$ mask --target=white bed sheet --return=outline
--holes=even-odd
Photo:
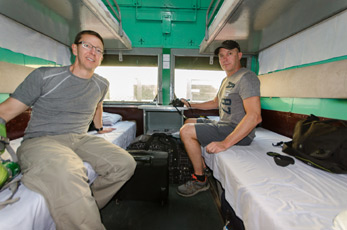
[[[0,230],[55,230],[55,225],[51,217],[43,196],[26,188],[22,183],[14,197],[20,197],[19,201],[11,205],[6,206],[4,209],[0,210]],[[117,128],[113,132],[105,134],[96,134],[96,132],[90,132],[90,134],[100,136],[113,143],[125,149],[135,138],[136,134],[136,123],[129,121],[121,121],[110,127]],[[87,168],[89,181],[92,183],[96,179],[97,175],[90,165],[89,163],[84,162],[85,167]],[[0,202],[5,200],[12,194],[8,189],[0,193]],[[20,144],[22,138],[21,138],[11,141],[11,147],[16,151]],[[6,152],[4,157],[6,160]]]
[[[302,230],[335,229],[344,229],[338,226],[346,226],[345,214],[347,209],[347,175],[334,174],[313,168],[295,159],[295,164],[284,167],[277,166],[272,157],[265,155],[269,150],[283,154],[280,148],[271,145],[280,141],[287,141],[291,139],[262,128],[257,128],[256,137],[250,146],[235,146],[223,152],[216,154],[209,154],[202,150],[207,165],[213,170],[214,177],[220,181],[225,191],[226,199],[233,208],[237,216],[242,219],[247,230],[263,230],[298,229]]]
[[[135,139],[136,135],[136,122],[132,121],[119,121],[121,122],[117,122],[115,125],[109,126],[104,126],[106,127],[110,127],[115,128],[117,129],[109,133],[99,134],[98,135],[96,131],[93,131],[89,132],[90,134],[102,137],[124,149]]]

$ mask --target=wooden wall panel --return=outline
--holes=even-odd
[[[190,110],[186,110],[184,111],[184,115],[189,118],[196,118],[200,116],[219,116],[219,112],[218,109],[208,110],[191,109]]]
[[[123,107],[104,107],[103,109],[105,112],[114,113],[118,114],[122,116],[123,120],[131,120],[136,121],[136,136],[143,134],[143,110],[139,109],[136,107],[129,107],[131,108]]]
[[[298,121],[304,119],[308,117],[308,115],[302,114],[298,114],[289,112],[285,112],[269,110],[262,109],[262,116],[263,122],[262,120],[261,127],[262,127],[291,138],[292,138],[295,125]],[[319,117],[320,120],[326,120],[331,118]]]
[[[31,114],[31,110],[29,109],[16,117],[10,121],[6,123],[7,135],[10,139],[11,140],[19,138],[23,136],[24,134],[24,132],[30,119]]]

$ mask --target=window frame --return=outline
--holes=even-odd
[[[144,56],[156,56],[158,60],[157,93],[157,104],[163,104],[163,91],[162,87],[163,67],[163,48],[134,48],[131,50],[106,50],[104,55],[118,55],[118,60],[120,61],[124,58],[129,55]],[[170,58],[170,88],[169,86],[170,94],[170,101],[176,98],[174,94],[175,90],[175,72],[176,64],[175,58],[180,56],[189,57],[201,57],[206,58],[206,62],[208,65],[211,61],[213,62],[217,61],[214,54],[200,54],[198,49],[171,49]],[[104,105],[109,106],[129,106],[148,105],[156,104],[156,101],[150,102],[142,102],[120,101],[104,101]],[[243,54],[243,56],[246,60],[246,67],[251,68],[252,59],[252,55]],[[101,63],[101,66],[106,66],[105,64]]]
[[[217,57],[213,54],[200,54],[198,49],[171,49],[171,64],[170,62],[171,68],[170,73],[171,77],[170,82],[170,100],[176,99],[175,98],[175,77],[176,61],[176,57],[193,57],[191,58],[199,57],[206,58],[206,63],[207,65],[214,64],[215,61],[218,61],[218,57]],[[251,69],[252,57],[251,55],[243,54],[242,58],[246,59],[245,63],[247,63],[245,67]],[[219,66],[219,61],[218,64]]]
[[[157,96],[159,100],[159,102],[162,101],[162,67],[163,69],[162,62],[162,49],[160,48],[134,48],[131,50],[106,50],[105,55],[114,55],[118,56],[118,62],[122,62],[125,57],[126,59],[126,56],[156,56],[158,61],[157,62],[158,71],[157,80]],[[105,101],[103,102],[106,107],[109,106],[119,105],[126,106],[134,106],[151,104],[155,104],[155,101],[151,102],[145,102],[125,101]],[[110,65],[102,63],[101,64],[100,66],[115,66],[113,67],[122,66],[127,66],[125,65]]]

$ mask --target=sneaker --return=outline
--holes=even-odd
[[[178,186],[177,190],[177,194],[186,197],[190,197],[195,195],[200,192],[208,190],[210,186],[206,177],[204,182],[198,181],[194,174],[192,176],[192,179],[186,182],[185,184]]]

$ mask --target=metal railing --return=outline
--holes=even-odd
[[[212,6],[215,1],[216,0],[211,0],[211,1],[206,13],[206,17],[205,34],[205,40],[207,41],[209,38],[208,29],[208,25],[209,25],[211,21],[213,16],[214,16],[215,12],[217,9],[219,5],[220,1],[221,0],[218,0],[216,4],[215,4],[212,12],[209,17],[209,14]]]
[[[116,12],[116,11],[112,5],[111,4],[109,0],[106,0],[110,8],[111,9],[118,20],[119,22],[119,33],[120,37],[123,37],[123,31],[122,27],[121,12],[119,6],[116,1],[117,0],[112,0],[117,9],[118,12]]]

